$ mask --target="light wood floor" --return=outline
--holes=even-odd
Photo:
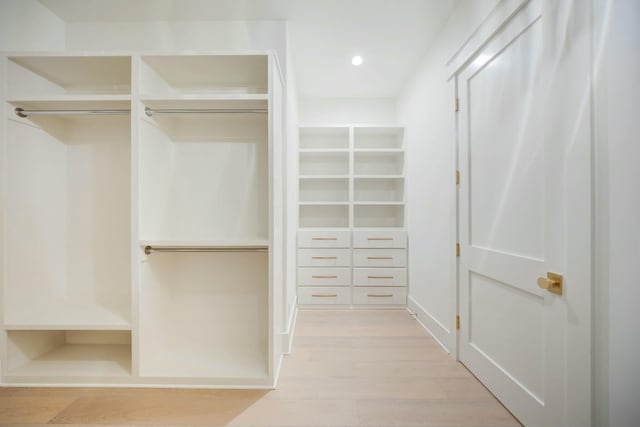
[[[304,310],[299,313],[293,350],[284,360],[277,391],[159,389],[9,388],[0,389],[0,425],[68,424],[73,425],[280,426],[521,426],[478,381],[461,365],[453,361],[405,310],[378,310],[332,311]]]

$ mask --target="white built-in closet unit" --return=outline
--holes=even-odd
[[[281,118],[282,79],[276,56],[268,51],[224,54],[78,55],[9,54],[3,57],[5,106],[2,127],[3,218],[2,329],[2,383],[7,384],[104,384],[272,387],[281,355],[274,326],[282,250],[273,226],[281,224],[279,194]]]
[[[301,306],[386,307],[394,308],[406,305],[407,291],[407,240],[405,221],[404,129],[400,127],[376,126],[333,126],[305,127],[299,129],[299,175],[298,179],[299,225],[297,240],[297,283],[298,301]]]

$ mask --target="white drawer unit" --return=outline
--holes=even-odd
[[[351,267],[351,249],[298,249],[298,267]]]
[[[298,286],[349,286],[351,283],[351,268],[298,268],[297,282]]]
[[[351,234],[349,231],[329,230],[298,230],[297,242],[299,248],[351,248]]]
[[[298,287],[298,303],[302,305],[347,305],[351,304],[351,287]]]
[[[407,265],[406,249],[353,249],[353,267],[406,267]]]
[[[382,286],[405,287],[407,284],[407,268],[353,268],[353,286]]]
[[[358,230],[353,232],[353,248],[407,248],[407,237],[405,231],[401,230]]]
[[[402,305],[406,304],[407,294],[407,287],[353,287],[353,305]]]

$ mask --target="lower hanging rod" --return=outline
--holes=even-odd
[[[268,252],[268,247],[158,247],[146,246],[144,249],[145,254],[149,255],[156,252],[167,252],[190,253],[264,253]]]
[[[152,109],[146,106],[145,113],[149,117],[151,117],[155,114],[260,114],[267,113],[268,109],[264,108],[242,109],[225,109],[221,108],[217,109]]]
[[[23,118],[34,115],[127,115],[131,113],[130,109],[111,109],[89,110],[28,110],[20,108],[15,108],[15,114],[20,117]]]

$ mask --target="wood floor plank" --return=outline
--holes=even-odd
[[[480,383],[460,364],[452,359],[405,310],[300,310],[292,352],[284,358],[277,391],[122,388],[0,388],[0,425],[41,425],[47,423],[72,426],[87,425],[112,426],[132,425],[149,426],[283,426],[288,427],[335,426],[348,427],[369,426],[477,426],[507,427],[520,425]]]

